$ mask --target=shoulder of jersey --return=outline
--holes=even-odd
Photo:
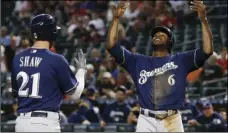
[[[65,58],[63,55],[51,52],[52,51],[48,51],[48,54],[54,58],[58,59],[63,61]]]
[[[134,54],[137,60],[138,57],[138,60],[144,59],[145,60],[149,60],[154,59],[154,57],[150,56],[137,53]],[[171,59],[175,58],[178,58],[179,57],[179,53],[174,53],[176,54],[172,54],[167,58],[173,58]]]
[[[171,57],[177,59],[177,60],[181,58],[181,53],[174,53],[176,54],[172,54]]]
[[[137,53],[133,54],[141,59],[142,58],[149,59],[153,59],[153,57],[151,56],[146,55]],[[170,57],[174,57],[178,54],[172,54],[174,55],[170,55]]]
[[[20,56],[27,53],[30,49],[31,48],[29,48],[25,50],[17,53],[15,56]]]
[[[176,54],[172,54],[172,56],[178,56],[182,53],[174,53]]]
[[[27,49],[18,53],[14,56],[13,60],[17,59],[24,55],[26,55],[26,53],[27,53],[29,49]]]
[[[151,58],[151,56],[149,56],[137,53],[134,53],[134,55],[138,57]]]

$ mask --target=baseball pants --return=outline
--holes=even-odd
[[[145,114],[140,114],[138,118],[136,129],[136,132],[184,132],[184,128],[183,127],[181,115],[179,111],[178,112],[178,113],[161,120],[156,119],[152,117],[144,115]]]
[[[42,111],[34,111],[33,112],[38,112],[45,113],[47,114],[45,118],[45,116],[40,117],[37,115],[38,116],[33,116],[32,112],[25,113],[20,113],[17,118],[16,120],[15,131],[18,132],[61,132],[60,123],[60,118],[59,113],[54,112]]]

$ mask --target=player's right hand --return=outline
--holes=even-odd
[[[129,7],[130,3],[126,1],[122,1],[118,2],[118,3],[116,7],[114,7],[113,12],[113,16],[114,18],[118,18],[122,16],[127,8]]]
[[[83,52],[81,48],[79,52],[77,52],[77,57],[74,58],[74,61],[75,59],[77,69],[81,68],[86,69],[86,56]]]
[[[191,4],[190,9],[195,11],[198,12],[198,17],[199,15],[200,20],[202,20],[206,19],[206,7],[203,3],[203,1],[199,0],[195,0],[191,2],[192,6]]]

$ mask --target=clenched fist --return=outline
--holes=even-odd
[[[114,7],[113,12],[113,14],[114,18],[118,18],[122,16],[127,8],[129,7],[130,3],[125,1],[122,1],[118,2],[118,3],[116,7]]]

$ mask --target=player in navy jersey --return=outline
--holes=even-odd
[[[202,106],[203,112],[203,113],[197,116],[193,119],[188,121],[188,123],[192,126],[200,126],[204,127],[203,130],[203,131],[214,132],[225,132],[226,130],[226,125],[225,125],[226,123],[224,119],[223,119],[221,115],[214,111],[212,104],[208,101],[206,102],[204,102]]]
[[[112,103],[107,105],[103,113],[103,117],[106,122],[109,123],[125,123],[127,122],[127,118],[129,114],[130,110],[130,105],[125,101],[126,95],[126,88],[123,86],[119,86],[118,88],[117,86],[116,93],[116,101],[115,101]]]
[[[140,114],[137,123],[136,132],[182,132],[184,131],[180,113],[178,111],[184,102],[185,97],[186,77],[190,72],[202,66],[207,58],[213,53],[212,36],[206,16],[206,8],[202,1],[194,0],[190,8],[198,13],[198,15],[201,21],[202,29],[202,39],[203,43],[202,48],[198,48],[194,50],[175,54],[171,54],[171,49],[174,44],[174,36],[171,30],[166,27],[160,27],[162,26],[154,27],[151,31],[152,45],[153,49],[152,56],[147,56],[139,54],[133,54],[121,46],[122,42],[117,40],[117,35],[119,19],[123,14],[125,10],[129,5],[129,2],[120,1],[113,12],[113,19],[109,29],[107,40],[106,48],[119,64],[129,72],[137,88],[138,99],[140,106]]]
[[[56,21],[51,15],[45,14],[41,14],[34,17],[31,21],[30,26],[32,35],[35,42],[33,46],[22,52],[16,55],[13,60],[12,79],[12,86],[13,90],[17,93],[18,104],[16,124],[15,128],[16,132],[60,132],[60,118],[59,111],[61,103],[65,95],[69,95],[73,99],[79,99],[82,92],[84,88],[84,84],[86,69],[86,61],[85,56],[82,51],[78,52],[78,56],[75,60],[77,65],[77,71],[76,75],[72,73],[69,67],[67,60],[61,55],[53,53],[49,50],[53,44],[56,38],[57,33],[60,28],[56,25]]]

